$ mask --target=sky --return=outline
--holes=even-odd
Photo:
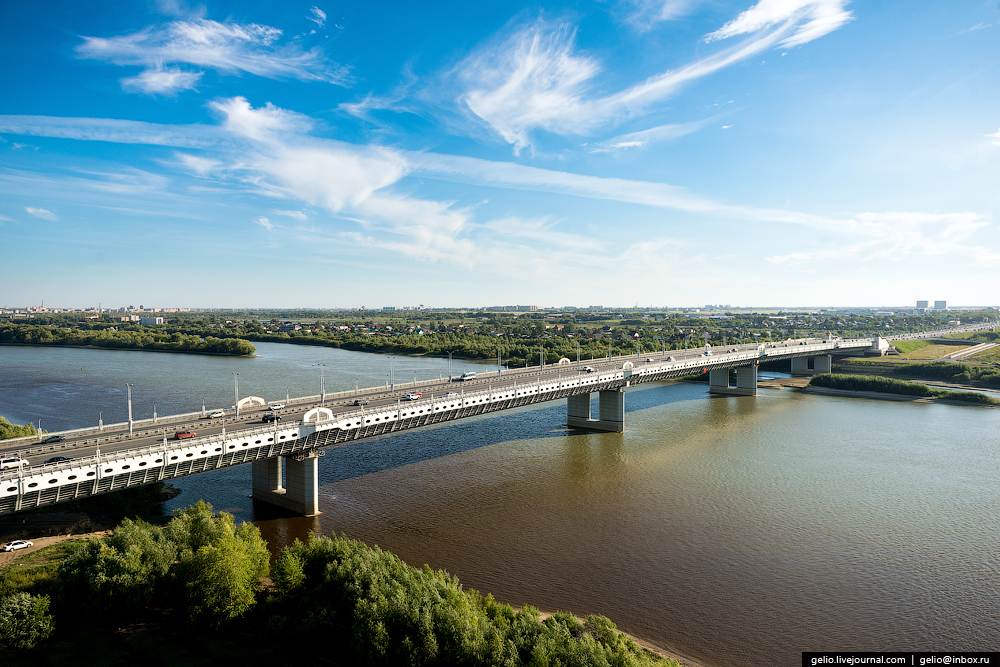
[[[297,307],[654,306],[914,306],[917,299],[971,306],[997,306],[1000,281],[1000,4],[995,0],[603,0],[549,3],[387,2],[96,2],[6,2],[0,30],[0,307]]]

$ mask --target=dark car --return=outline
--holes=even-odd
[[[354,401],[353,405],[358,406],[362,406],[367,404],[370,402],[366,399],[361,399],[359,398]]]
[[[67,462],[73,460],[73,457],[59,456],[54,456],[44,461],[45,464]]]
[[[65,440],[65,436],[61,435],[52,435],[42,440],[41,443],[44,444],[60,442]]]
[[[281,416],[273,413],[265,413],[262,417],[262,421],[266,423],[279,421],[281,418]]]

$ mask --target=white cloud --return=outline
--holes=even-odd
[[[624,11],[626,21],[639,31],[644,32],[651,30],[660,22],[678,19],[689,14],[703,0],[624,0],[618,4],[620,9]]]
[[[760,0],[757,4],[745,11],[716,31],[706,35],[705,41],[709,42],[740,35],[750,34],[777,26],[785,28],[797,28],[794,33],[779,42],[779,46],[788,47],[797,46],[819,38],[841,27],[853,18],[852,12],[844,9],[849,0]]]
[[[14,222],[14,220],[6,216],[2,215],[0,215],[0,225],[4,222]]]
[[[675,69],[650,77],[645,81],[615,93],[591,95],[595,78],[602,69],[597,59],[576,53],[574,28],[566,24],[553,25],[541,19],[516,29],[506,38],[496,38],[477,49],[455,69],[462,89],[457,98],[465,109],[512,145],[516,154],[532,144],[530,133],[541,130],[563,135],[585,135],[604,125],[615,124],[644,113],[651,106],[672,96],[684,85],[751,57],[779,44],[801,44],[844,24],[846,17],[838,24],[827,16],[834,6],[840,6],[844,0],[794,0],[803,7],[786,15],[781,24],[767,31],[774,21],[757,20],[756,35],[740,43]],[[743,21],[724,33],[729,36],[751,31],[750,21]]]
[[[274,214],[288,217],[292,218],[301,222],[305,222],[308,218],[307,214],[303,211],[274,210],[273,211]]]
[[[317,24],[318,27],[323,28],[327,19],[327,15],[324,11],[314,5],[310,10],[306,18],[311,21]]]
[[[120,65],[140,65],[154,71],[168,64],[187,64],[232,74],[243,72],[274,79],[294,78],[303,81],[324,81],[340,85],[350,85],[351,79],[346,68],[329,63],[319,48],[306,51],[293,44],[282,46],[276,44],[283,31],[272,27],[255,24],[222,23],[203,19],[188,21],[176,21],[160,28],[148,28],[139,32],[111,38],[83,37],[84,42],[75,48],[79,57],[100,60]]]
[[[175,156],[185,168],[199,175],[204,176],[218,168],[221,164],[220,160],[199,156],[177,152]]]
[[[992,139],[992,144],[1000,146],[1000,129],[997,133],[985,135],[988,138]]]
[[[176,68],[157,68],[143,71],[138,75],[121,79],[122,87],[127,90],[134,90],[147,94],[173,95],[180,91],[193,89],[202,76],[202,72],[186,72]]]
[[[120,172],[91,172],[78,170],[78,172],[88,177],[71,179],[76,183],[98,191],[116,194],[134,194],[164,191],[169,182],[167,178],[157,174],[134,168],[130,168]]]
[[[30,207],[25,207],[26,212],[37,218],[49,221],[55,221],[57,218],[56,214],[46,209]]]
[[[244,97],[236,97],[209,103],[211,108],[223,115],[225,129],[237,135],[257,141],[270,141],[285,133],[303,133],[308,131],[313,123],[307,116],[276,107],[269,102],[263,107],[253,109]]]
[[[263,216],[259,216],[257,220],[255,220],[255,224],[257,224],[263,227],[269,231],[273,229],[274,225],[269,221],[269,219]]]
[[[845,260],[862,262],[877,261],[901,261],[915,256],[926,257],[944,255],[964,256],[978,265],[1000,265],[1000,253],[984,246],[970,245],[964,243],[973,233],[989,224],[985,215],[969,212],[944,214],[913,212],[893,212],[877,213],[867,212],[842,222],[843,232],[847,238],[863,240],[843,246],[834,245],[814,252],[800,252],[768,257],[768,261],[775,264],[795,264]]]
[[[132,144],[145,144],[197,149],[216,148],[231,142],[230,136],[218,128],[199,125],[180,126],[114,119],[37,116],[0,115],[0,131],[11,133],[45,137]]]
[[[661,141],[670,141],[695,132],[714,122],[715,118],[681,124],[667,124],[644,130],[615,137],[596,145],[590,152],[607,152],[617,149],[645,147],[653,143]]]

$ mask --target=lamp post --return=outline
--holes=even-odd
[[[394,357],[389,355],[390,368],[389,381],[390,388],[390,392],[394,390],[394,371],[393,367]]]
[[[325,404],[325,363],[319,364],[313,364],[314,367],[318,365],[321,369],[321,406]]]
[[[450,383],[453,379],[452,372],[452,359],[453,351],[449,351],[448,353],[449,363],[449,381]]]
[[[234,397],[236,412],[236,416],[239,416],[239,408],[238,385],[238,377],[239,373],[231,372],[234,377]]]
[[[99,413],[99,430],[103,430],[103,413],[101,410]]]
[[[126,383],[127,391],[128,410],[128,414],[129,436],[131,437],[133,433],[133,423],[132,406],[131,391],[134,384]]]

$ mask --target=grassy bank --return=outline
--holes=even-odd
[[[929,386],[925,384],[881,376],[838,374],[818,374],[811,379],[809,386],[822,387],[841,390],[864,391],[953,400],[982,405],[1000,405],[1000,400],[975,392],[959,392]]]

